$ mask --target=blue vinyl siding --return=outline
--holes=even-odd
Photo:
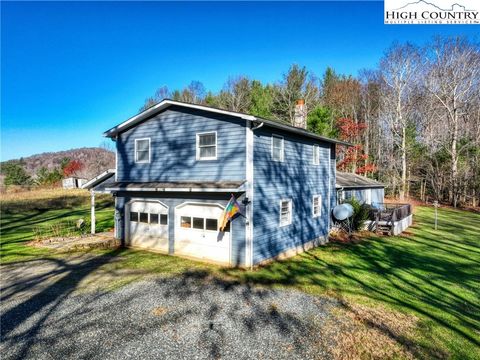
[[[334,159],[332,165],[330,159],[332,146],[330,144],[263,127],[254,132],[254,189],[253,212],[253,259],[254,263],[271,258],[286,250],[294,248],[307,242],[327,235],[330,214],[328,196],[329,181],[330,179],[330,201],[335,200],[335,174],[329,179],[329,168],[334,169]],[[289,226],[279,227],[279,211],[281,199],[292,199],[292,222]],[[284,136],[284,162],[277,162],[272,160],[271,151],[271,138],[273,134]],[[312,214],[312,195],[322,195],[322,205],[321,216],[314,218]],[[320,165],[313,165],[313,144],[318,144],[320,148]]]
[[[189,109],[172,107],[118,135],[117,142],[117,181],[126,182],[173,181],[185,181],[194,180],[207,181],[244,180],[246,155],[245,134],[246,121],[241,119]],[[196,133],[217,131],[217,160],[208,160],[202,161],[196,160]],[[151,163],[135,163],[135,140],[141,138],[151,138]]]
[[[225,207],[230,198],[231,194],[207,193],[155,193],[133,192],[119,192],[117,195],[116,208],[119,212],[121,219],[119,223],[120,237],[124,245],[125,235],[125,207],[128,202],[133,199],[149,200],[159,200],[168,207],[169,225],[169,253],[174,255],[175,229],[175,208],[180,205],[187,202],[206,203],[217,203]],[[236,266],[241,266],[245,265],[245,218],[241,216],[237,216],[233,221],[231,225],[231,265]],[[239,194],[235,194],[240,204],[244,198],[244,195]]]
[[[350,188],[343,190],[345,195],[346,200],[353,197],[360,202],[364,203],[367,199],[367,194],[366,196],[367,189],[363,188]],[[370,188],[371,192],[371,205],[373,205],[384,202],[384,188]]]
[[[384,188],[373,188],[372,191],[372,205],[374,205],[380,203],[384,203]]]

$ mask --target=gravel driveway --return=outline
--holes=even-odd
[[[68,273],[58,271],[55,262],[36,261],[28,264],[2,267],[1,335],[2,339],[0,350],[3,359],[65,359],[69,358],[117,359],[121,358],[150,359],[308,359],[329,358],[333,340],[322,332],[323,326],[334,318],[331,311],[338,305],[334,300],[310,296],[296,291],[263,289],[213,278],[202,272],[187,273],[171,278],[158,278],[131,284],[114,291],[98,291],[80,294],[74,291],[76,282],[85,270],[82,260],[72,264]]]

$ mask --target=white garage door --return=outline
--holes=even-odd
[[[159,202],[151,201],[134,201],[127,206],[127,212],[126,216],[127,222],[127,239],[126,241],[127,245],[165,251],[168,251],[168,208]]]
[[[220,205],[206,204],[189,204],[187,203],[176,208],[175,231],[175,243],[174,250],[176,254],[181,254],[202,259],[223,263],[230,263],[230,224],[223,233],[218,230],[220,223],[220,219],[224,210]]]

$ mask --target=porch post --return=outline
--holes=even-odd
[[[91,191],[90,189],[91,197],[91,234],[95,234],[95,221],[96,223],[95,214],[95,194],[93,188]]]

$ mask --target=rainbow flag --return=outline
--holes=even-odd
[[[222,216],[220,228],[220,231],[224,231],[225,228],[228,222],[232,220],[234,216],[238,213],[240,213],[240,206],[236,200],[233,194],[232,195],[226,207]]]

